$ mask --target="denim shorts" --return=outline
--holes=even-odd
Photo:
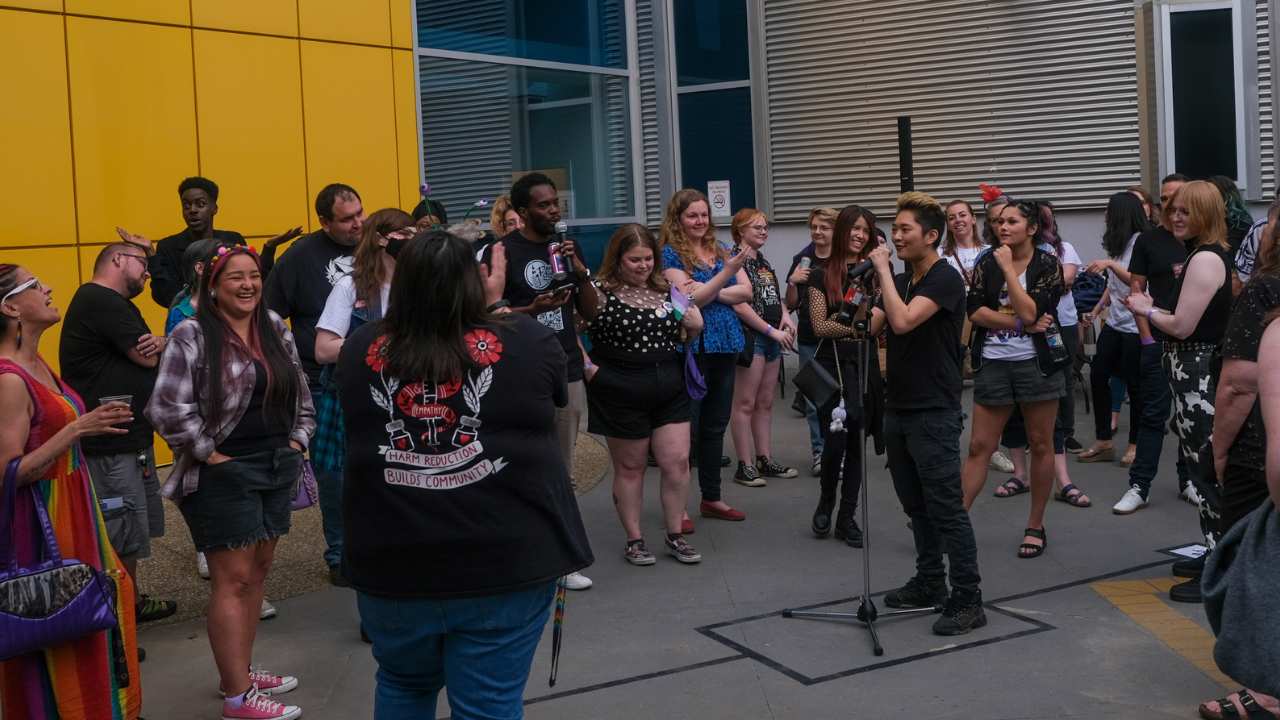
[[[291,507],[303,461],[302,453],[288,446],[241,456],[216,465],[200,466],[199,483],[196,492],[182,498],[179,507],[189,528],[195,548],[201,552],[243,548],[289,533],[291,518]]]
[[[974,391],[974,402],[989,406],[999,406],[1042,401],[1062,398],[1066,391],[1064,370],[1059,370],[1045,377],[1041,372],[1035,358],[1015,361],[984,359],[975,376]]]
[[[771,362],[780,358],[782,350],[780,343],[758,333],[753,333],[754,337],[754,354],[763,356],[766,362]]]

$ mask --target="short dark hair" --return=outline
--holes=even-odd
[[[538,186],[546,185],[556,189],[555,183],[545,174],[534,172],[523,176],[512,185],[509,195],[513,209],[518,210],[527,209],[531,201],[531,189]]]
[[[191,189],[198,189],[204,191],[209,197],[212,202],[216,204],[219,194],[219,188],[217,184],[206,178],[198,176],[193,176],[183,179],[178,187],[178,192],[179,196]]]
[[[1179,172],[1174,172],[1162,178],[1160,185],[1172,182],[1186,183],[1191,181],[1191,177]]]
[[[927,235],[930,231],[935,231],[937,235],[932,245],[935,249],[939,247],[946,231],[946,216],[942,206],[936,199],[929,195],[919,192],[909,192],[901,194],[897,201],[897,212],[909,211],[921,227],[923,235]]]
[[[414,222],[416,222],[427,216],[435,216],[441,225],[448,225],[448,218],[446,210],[442,203],[433,199],[423,198],[413,210],[411,214]]]
[[[323,188],[317,195],[315,203],[315,209],[318,217],[327,220],[332,219],[333,208],[337,200],[349,196],[353,197],[357,200],[361,200],[357,191],[350,186],[342,183],[331,183]]]

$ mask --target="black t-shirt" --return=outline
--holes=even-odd
[[[159,240],[155,252],[149,260],[151,295],[156,302],[163,307],[169,308],[183,285],[181,259],[184,252],[195,240],[190,230],[186,229],[181,232]],[[212,238],[220,244],[231,245],[246,245],[246,240],[237,232],[214,229]]]
[[[250,398],[244,414],[233,430],[216,448],[219,453],[232,457],[240,457],[254,453],[288,446],[291,427],[288,416],[280,413],[270,413],[266,405],[267,369],[259,360],[253,360],[255,376]]]
[[[1233,359],[1257,363],[1265,316],[1280,306],[1280,278],[1269,275],[1255,274],[1246,285],[1235,302],[1223,341],[1222,354],[1225,361]],[[1265,470],[1266,436],[1259,402],[1256,399],[1228,454],[1228,464],[1254,470]]]
[[[938,312],[912,331],[902,335],[896,334],[886,320],[887,354],[887,378],[886,407],[894,410],[959,409],[962,389],[962,355],[961,334],[966,308],[966,290],[963,277],[939,258],[914,287],[910,284],[912,273],[908,271],[895,276],[895,287],[906,304],[916,297],[927,297],[939,306]]]
[[[321,230],[298,239],[277,261],[266,282],[265,299],[269,309],[290,321],[300,359],[306,372],[313,395],[319,390],[322,366],[315,361],[316,326],[333,286],[353,269],[353,247],[340,245]]]
[[[1232,284],[1230,279],[1233,265],[1225,250],[1215,245],[1206,245],[1197,248],[1186,260],[1186,265],[1190,264],[1195,255],[1209,253],[1217,257],[1223,264],[1225,272],[1225,280],[1212,297],[1192,333],[1181,341],[1186,342],[1218,343],[1222,338],[1231,315],[1232,299]],[[1171,303],[1166,309],[1175,310],[1182,290],[1185,273],[1181,273],[1175,282]]]
[[[134,420],[127,435],[88,436],[80,441],[86,455],[106,455],[140,451],[153,445],[153,430],[142,411],[148,402],[157,378],[157,369],[140,366],[129,358],[128,352],[135,347],[140,337],[151,332],[137,307],[113,289],[92,282],[82,285],[74,294],[63,319],[59,355],[62,378],[80,395],[88,411],[97,408],[100,396],[133,395]]]
[[[808,285],[816,283],[816,287],[823,287],[821,279],[825,274],[826,259],[820,258],[815,254],[814,246],[810,244],[799,253],[794,256],[786,277],[782,280],[786,283],[798,267],[802,258],[810,258],[811,283],[803,285],[797,287],[798,304],[797,309],[797,343],[809,345],[817,344],[819,340],[814,333],[810,316],[808,304]]]
[[[537,296],[547,292],[553,288],[552,270],[549,262],[548,243],[531,242],[519,231],[515,231],[499,240],[504,244],[508,263],[504,296],[514,307],[524,307],[532,304]],[[574,322],[574,310],[578,295],[578,288],[574,284],[570,299],[562,306],[542,313],[534,318],[540,323],[554,332],[559,340],[567,360],[567,382],[575,382],[583,379],[583,360],[577,344],[577,334]]]
[[[744,267],[752,286],[753,294],[751,304],[753,310],[772,327],[780,327],[783,313],[782,297],[779,290],[779,282],[773,267],[763,255],[757,255],[757,257],[746,262]]]
[[[358,590],[381,596],[436,598],[492,595],[533,587],[589,565],[593,558],[557,441],[553,421],[556,407],[568,403],[564,354],[552,332],[525,315],[512,314],[508,323],[468,330],[463,340],[472,361],[456,381],[440,384],[391,377],[385,366],[382,322],[363,325],[346,340],[340,356],[338,377],[347,435],[343,515],[345,522],[343,571]]]
[[[1132,273],[1146,277],[1148,290],[1154,301],[1155,307],[1174,310],[1174,287],[1181,277],[1188,253],[1185,244],[1177,239],[1165,228],[1159,226],[1141,234],[1136,241],[1128,269]],[[1153,335],[1158,338],[1168,339],[1167,335],[1153,327]]]

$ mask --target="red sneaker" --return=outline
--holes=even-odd
[[[700,504],[700,514],[704,517],[729,521],[742,521],[746,519],[745,513],[731,507],[726,510],[720,509],[703,500]]]
[[[302,710],[296,706],[287,706],[274,700],[270,696],[260,693],[257,688],[252,688],[245,696],[243,703],[238,707],[232,707],[230,703],[224,701],[222,712],[222,720],[294,720],[302,715]]]
[[[695,533],[695,528],[693,522],[690,518],[686,517],[682,519],[681,528],[681,533],[684,535],[690,535]]]

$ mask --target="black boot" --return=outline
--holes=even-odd
[[[831,531],[831,516],[835,503],[835,499],[833,495],[828,495],[824,493],[820,498],[818,505],[813,514],[811,528],[815,536],[821,538],[827,537]]]
[[[837,517],[834,530],[834,538],[844,540],[847,545],[856,548],[863,548],[863,534],[855,519],[856,506],[842,501]]]

